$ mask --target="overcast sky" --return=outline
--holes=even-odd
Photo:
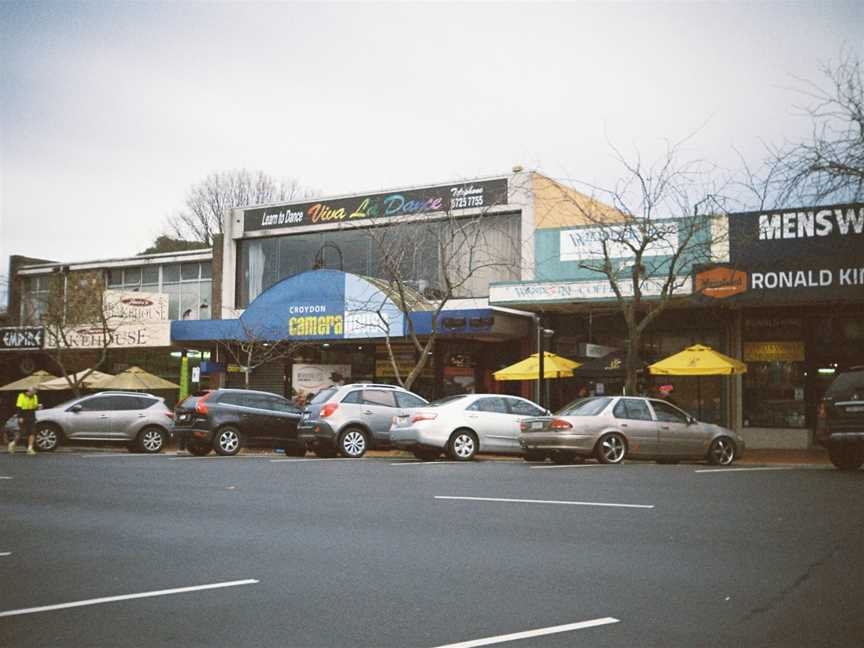
[[[187,188],[212,171],[244,167],[293,178],[326,195],[503,174],[515,164],[604,186],[612,185],[620,171],[610,157],[609,142],[652,155],[664,139],[677,140],[695,132],[686,152],[728,168],[737,166],[735,147],[754,160],[759,157],[760,139],[775,142],[805,135],[808,123],[796,114],[795,77],[819,80],[818,63],[838,56],[843,46],[861,56],[864,10],[860,2],[511,4],[140,3],[2,2],[0,11],[0,275],[7,270],[9,253],[69,261],[138,254],[164,229],[164,218],[182,207]]]

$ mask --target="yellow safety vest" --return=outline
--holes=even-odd
[[[29,396],[25,393],[20,393],[17,398],[16,407],[22,410],[34,410],[38,409],[38,397],[35,393],[33,396]]]

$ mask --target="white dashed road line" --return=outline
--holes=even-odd
[[[546,500],[526,499],[498,498],[456,496],[433,496],[438,500],[486,501],[487,502],[520,503],[547,504],[581,506],[606,507],[649,509],[655,508],[654,505],[629,504],[575,501]]]
[[[345,461],[356,461],[352,458],[297,458],[295,459],[271,459],[270,462],[273,463],[286,463],[291,462],[295,463],[300,462],[322,462]]]
[[[12,480],[13,478],[14,477],[8,476],[0,476],[0,480]]]
[[[529,469],[551,469],[574,468],[604,467],[604,464],[594,463],[589,464],[579,464],[557,465],[546,465],[530,466]]]
[[[72,608],[96,605],[122,601],[186,593],[207,590],[239,586],[260,583],[254,579],[241,580],[186,587],[153,591],[131,594],[90,599],[65,603],[6,611],[0,612],[0,618],[37,613]]]
[[[694,473],[720,473],[743,472],[768,471],[776,471],[800,469],[800,466],[778,466],[776,467],[764,467],[742,468],[725,468],[703,469],[694,470]]]
[[[460,461],[431,461],[427,462],[423,461],[410,461],[406,462],[390,462],[389,465],[394,466],[419,465],[441,465],[464,464],[468,462]]]
[[[7,557],[12,555],[12,552],[0,552],[0,557]]]
[[[581,622],[562,625],[497,636],[437,646],[436,648],[474,648],[541,636],[567,632],[618,623],[619,619],[611,617],[605,617]]]

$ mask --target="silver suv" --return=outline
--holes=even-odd
[[[101,441],[123,442],[131,452],[157,453],[161,451],[168,442],[173,422],[173,412],[165,404],[164,399],[147,393],[133,392],[106,391],[77,398],[36,412],[35,437],[35,448],[40,451],[52,451],[62,443]],[[17,417],[13,417],[7,424],[8,432],[14,432],[17,425]]]
[[[298,440],[306,443],[319,457],[332,457],[338,454],[345,457],[356,458],[362,457],[369,448],[387,448],[390,444],[390,430],[394,417],[406,414],[411,409],[424,406],[429,403],[421,397],[398,386],[383,384],[351,384],[327,388],[318,393],[305,409],[298,427]]]

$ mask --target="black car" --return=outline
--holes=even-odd
[[[832,463],[841,470],[856,470],[864,463],[864,367],[860,366],[838,373],[827,390],[819,406],[817,421],[816,441],[827,448]]]
[[[306,451],[306,445],[297,441],[297,426],[302,411],[284,397],[265,392],[239,389],[217,389],[189,396],[175,408],[174,436],[186,438],[188,451],[197,456],[205,456],[212,449],[222,456],[236,455],[242,447],[249,445],[283,448],[288,455],[303,456]]]

